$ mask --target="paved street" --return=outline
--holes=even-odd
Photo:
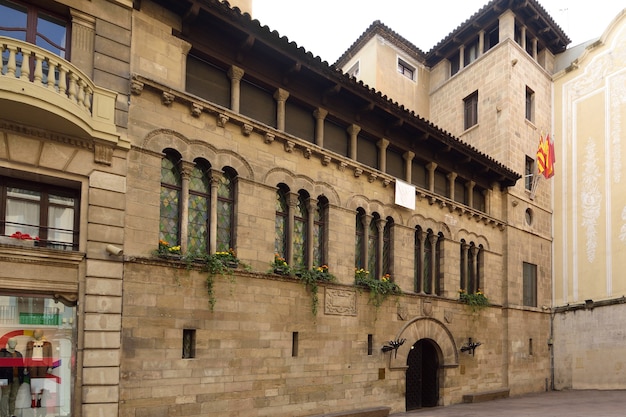
[[[556,391],[471,404],[459,404],[445,407],[427,408],[411,412],[390,414],[393,417],[409,416],[415,417],[543,417],[624,417],[626,413],[626,391],[620,390],[601,391],[597,390],[576,390],[572,391]]]

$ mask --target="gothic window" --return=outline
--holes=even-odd
[[[392,234],[393,230],[394,222],[392,218],[388,217],[383,230],[383,247],[382,256],[383,254],[382,263],[382,275],[388,274],[392,274],[392,262],[391,258],[392,250],[392,241],[393,243]]]
[[[362,208],[358,208],[356,216],[355,233],[355,267],[361,269],[366,269],[365,256],[366,252],[365,247],[365,226],[366,216],[365,212]]]
[[[217,190],[217,246],[216,251],[227,251],[231,248],[234,248],[234,224],[235,200],[236,172],[229,168],[225,168],[219,179]]]
[[[381,278],[377,276],[377,272],[379,268],[381,260],[378,254],[379,237],[378,232],[378,224],[380,220],[380,216],[378,213],[374,213],[371,220],[368,228],[367,255],[367,268],[370,272],[370,275],[376,278]]]
[[[287,186],[283,184],[279,184],[278,189],[276,193],[275,210],[275,253],[283,258],[288,259],[287,252],[287,244],[288,222],[287,222],[289,213],[288,206],[288,196],[289,190]]]
[[[481,289],[482,284],[482,275],[484,251],[482,245],[477,245],[473,242],[468,243],[464,240],[461,240],[460,251],[460,257],[461,261],[460,268],[460,289],[464,290],[468,293],[472,294]]]
[[[160,203],[160,239],[167,242],[171,246],[180,245],[180,206],[182,190],[182,181],[180,169],[180,155],[171,150],[167,150],[164,157],[161,162],[161,180]]]
[[[307,246],[309,239],[307,231],[307,222],[309,215],[308,204],[309,196],[306,192],[301,190],[298,194],[298,201],[295,209],[294,222],[293,245],[293,265],[297,267],[306,267],[308,263],[307,254]]]
[[[440,267],[442,255],[441,254],[441,243],[443,240],[443,235],[434,233],[431,228],[425,231],[418,225],[415,230],[414,245],[414,252],[415,266],[414,271],[415,291],[419,293],[432,294],[440,294]]]
[[[328,200],[323,196],[318,197],[316,206],[313,215],[314,215],[313,258],[313,265],[321,266],[327,264],[326,259],[326,238],[327,230],[326,230],[328,214]]]
[[[206,161],[198,160],[192,169],[189,178],[188,217],[188,252],[200,254],[207,252],[208,244],[208,217],[210,209],[210,185],[208,175],[209,166]]]

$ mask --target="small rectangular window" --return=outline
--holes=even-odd
[[[182,358],[185,359],[195,358],[196,336],[196,329],[183,329],[182,352]]]
[[[367,352],[368,356],[374,355],[373,354],[373,336],[372,334],[368,334],[368,345]]]
[[[533,90],[526,86],[525,105],[525,115],[526,119],[534,123],[535,115],[535,94]]]
[[[358,77],[360,68],[359,62],[358,61],[351,67],[346,72],[346,74],[352,77]]]
[[[477,113],[478,109],[478,91],[475,91],[463,100],[464,106],[464,130],[468,129],[478,123],[478,117]]]
[[[525,182],[525,189],[527,190],[531,190],[532,188],[533,179],[534,175],[534,165],[535,167],[534,159],[528,156],[526,156],[525,163],[525,172],[524,176]]]
[[[537,267],[536,265],[524,262],[523,265],[523,306],[537,307]]]
[[[292,335],[292,357],[297,357],[298,355],[299,334],[299,333],[300,332],[293,332]]]
[[[457,53],[449,58],[450,64],[450,76],[454,75],[459,71],[460,67],[460,63],[459,54],[457,50]]]
[[[415,67],[412,66],[405,61],[399,58],[398,59],[397,64],[398,72],[408,78],[412,80],[415,80]]]

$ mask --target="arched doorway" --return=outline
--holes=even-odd
[[[439,398],[439,387],[438,378],[439,362],[438,347],[435,342],[429,339],[420,339],[412,346],[407,358],[406,383],[406,410],[408,411],[425,407],[433,407],[437,406]]]

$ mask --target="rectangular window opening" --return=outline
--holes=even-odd
[[[532,356],[533,354],[533,339],[531,338],[529,338],[529,355]]]
[[[415,81],[415,67],[409,64],[405,61],[400,58],[398,58],[397,64],[398,72],[408,78],[414,81]]]
[[[183,329],[182,348],[182,358],[185,359],[195,358],[196,352],[196,329]]]
[[[373,354],[373,336],[372,334],[368,334],[368,345],[367,352],[368,356],[374,355]]]
[[[537,265],[532,264],[524,262],[523,265],[523,306],[536,307],[537,305]]]
[[[534,174],[534,169],[535,163],[534,159],[528,156],[526,156],[525,161],[525,172],[524,176],[525,182],[525,189],[530,191],[531,189],[532,191],[532,186]]]
[[[298,355],[299,334],[299,333],[300,332],[293,332],[292,335],[292,357],[297,357]]]
[[[464,130],[466,130],[478,123],[478,118],[477,114],[478,106],[478,91],[476,91],[463,99],[464,109]]]
[[[534,123],[535,119],[535,94],[533,90],[526,86],[525,101],[525,116],[527,120]]]

